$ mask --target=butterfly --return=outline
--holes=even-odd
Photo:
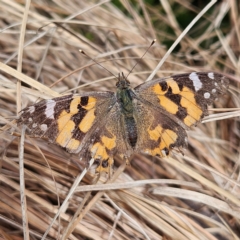
[[[113,165],[114,156],[118,155],[127,160],[134,153],[144,153],[154,156],[167,156],[173,148],[181,149],[187,147],[187,135],[186,130],[200,122],[204,116],[208,115],[207,105],[212,104],[214,100],[228,89],[229,81],[226,76],[213,72],[191,72],[153,80],[141,84],[134,88],[130,87],[130,83],[123,73],[118,76],[116,84],[116,92],[85,92],[78,94],[67,95],[47,100],[43,100],[22,110],[19,119],[17,120],[18,124],[26,124],[32,136],[43,137],[47,138],[49,142],[58,144],[69,152],[78,154],[88,162],[92,157],[98,165],[96,171],[101,172],[109,172],[110,167]]]

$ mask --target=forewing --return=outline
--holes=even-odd
[[[208,115],[207,109],[207,105],[211,104],[219,95],[225,92],[229,84],[229,80],[223,75],[212,72],[193,72],[189,74],[182,74],[160,79],[153,80],[140,85],[135,88],[136,95],[148,104],[158,109],[166,116],[173,120],[186,129],[198,123],[204,116]]]
[[[115,97],[114,93],[110,92],[93,92],[82,95],[68,95],[48,100],[44,100],[37,103],[22,110],[17,123],[27,125],[31,135],[39,137],[46,137],[51,142],[56,143],[70,152],[74,153],[78,153],[92,135],[97,127],[101,124],[104,119],[108,114],[112,106],[114,105]]]

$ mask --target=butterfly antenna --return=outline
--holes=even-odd
[[[156,39],[154,39],[149,46],[145,51],[143,55],[142,54],[141,58],[139,58],[128,74],[126,77],[126,80],[130,74],[140,61],[146,54],[150,48],[151,48],[154,43],[155,45]]]
[[[106,68],[103,66],[98,62],[85,53],[81,48],[79,51],[81,53],[90,59],[98,65],[104,69],[112,75],[118,80],[118,77]]]

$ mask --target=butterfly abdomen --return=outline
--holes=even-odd
[[[134,148],[137,142],[137,136],[138,138],[137,131],[137,127],[136,122],[134,118],[135,117],[125,117],[125,124],[128,140],[131,146]]]

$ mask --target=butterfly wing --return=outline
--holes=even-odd
[[[203,117],[207,115],[207,105],[211,104],[219,95],[225,92],[228,87],[229,81],[225,76],[215,73],[193,72],[195,73],[177,75],[166,78],[158,79],[147,82],[140,85],[134,88],[138,104],[135,108],[135,117],[138,126],[143,126],[138,128],[138,142],[136,148],[153,156],[158,155],[162,156],[169,153],[169,150],[174,147],[185,147],[187,138],[186,132],[185,130],[201,121]],[[146,129],[144,133],[144,128]]]
[[[160,110],[148,103],[137,100],[137,107],[134,114],[136,122],[137,128],[137,142],[135,148],[135,152],[143,152],[153,156],[163,156],[168,155],[171,149],[175,147],[179,148],[186,147],[187,141],[187,137],[185,129],[167,115],[163,114]]]
[[[124,153],[132,151],[129,145],[125,140],[122,123],[119,119],[121,115],[121,112],[114,93],[110,92],[90,92],[83,95],[68,95],[48,100],[44,100],[37,103],[22,110],[17,124],[26,124],[32,136],[47,138],[51,143],[56,143],[67,150],[68,152],[80,154],[81,158],[89,160],[91,157],[99,161],[99,171],[107,171],[112,163],[114,154],[119,153]]]
[[[78,95],[68,95],[48,100],[44,100],[37,103],[22,110],[17,123],[27,125],[31,135],[39,137],[46,137],[51,142],[57,143],[62,147],[66,148],[66,150],[73,153],[77,153],[81,150],[82,142],[92,133],[103,117],[108,114],[109,110],[114,103],[114,93],[108,92],[103,92],[101,93],[95,92],[85,93],[84,96]]]

